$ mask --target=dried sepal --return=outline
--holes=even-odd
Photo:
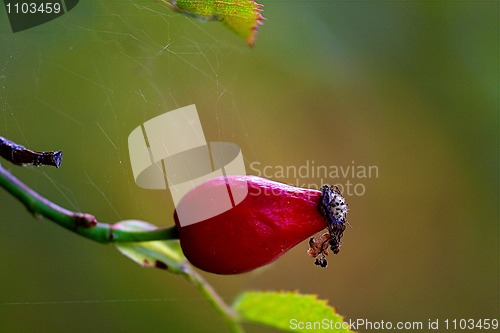
[[[315,264],[324,268],[327,264],[326,256],[328,255],[328,248],[330,248],[335,255],[340,251],[341,239],[346,228],[348,207],[346,202],[340,190],[337,186],[333,185],[332,186],[324,185],[321,190],[321,196],[318,206],[318,210],[324,218],[324,219],[328,232],[320,236],[311,238],[309,242],[309,247],[308,254],[312,257],[316,257]]]
[[[326,268],[327,264],[326,256],[328,255],[328,250],[330,243],[331,237],[329,233],[325,233],[320,236],[310,238],[309,243],[308,255],[312,257],[316,258],[315,264],[321,267]]]

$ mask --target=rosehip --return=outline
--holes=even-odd
[[[225,176],[211,179],[192,189],[178,203],[174,216],[183,252],[193,265],[205,271],[220,274],[237,274],[247,272],[272,262],[300,242],[327,227],[331,230],[326,216],[336,212],[334,208],[321,206],[325,200],[321,191],[310,189],[303,189],[253,176]],[[240,202],[231,196],[232,206],[228,209],[220,209],[217,198],[221,192],[230,193],[245,193]],[[210,211],[207,218],[200,218],[187,224],[182,220],[180,212],[189,212],[198,217],[205,215],[203,210]],[[328,240],[334,250],[333,238]],[[337,234],[335,240],[340,241],[341,234]],[[330,199],[325,199],[329,205]],[[218,209],[222,212],[215,214]]]

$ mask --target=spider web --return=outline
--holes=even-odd
[[[50,200],[66,208],[93,214],[99,221],[111,223],[133,218],[159,225],[173,225],[173,204],[169,192],[140,189],[135,183],[130,164],[128,148],[128,136],[132,130],[152,118],[183,106],[196,103],[207,141],[237,141],[245,137],[246,130],[240,118],[232,86],[242,65],[230,60],[234,54],[246,55],[252,52],[246,43],[219,23],[201,22],[193,18],[172,12],[163,5],[150,1],[126,1],[114,2],[82,1],[72,10],[58,19],[14,35],[3,20],[0,33],[0,135],[35,150],[63,150],[62,168],[21,168],[1,163],[29,186]],[[79,307],[92,303],[154,303],[158,301],[171,301],[173,297],[159,298],[147,293],[136,294],[125,291],[117,296],[104,293],[93,297],[71,295],[38,298],[20,293],[16,286],[15,292],[0,302],[0,306],[23,311],[29,306],[40,305],[44,307],[68,304]],[[32,233],[22,206],[3,213],[5,220],[11,219],[28,233]],[[42,233],[56,244],[61,241],[51,228],[46,225]],[[12,198],[2,191],[0,202],[13,202]],[[198,294],[191,302],[205,302]],[[19,248],[14,240],[10,250]],[[6,255],[4,265],[12,265]],[[34,250],[30,247],[23,256]]]
[[[349,165],[354,160],[381,166],[381,181],[367,179],[367,195],[349,201],[359,231],[350,234],[349,255],[338,258],[331,270],[319,274],[298,264],[306,249],[295,248],[302,255],[278,262],[294,272],[272,270],[254,289],[299,289],[333,300],[347,318],[402,319],[420,320],[436,313],[449,318],[494,318],[498,311],[497,245],[498,212],[492,199],[499,197],[493,174],[496,147],[486,145],[499,134],[488,105],[498,105],[498,5],[493,2],[425,2],[310,1],[266,1],[267,53],[262,52],[260,36],[254,51],[220,23],[204,22],[170,11],[155,1],[81,1],[72,11],[55,20],[24,32],[12,33],[4,10],[0,10],[0,135],[36,150],[63,150],[62,168],[19,168],[2,161],[21,180],[52,201],[70,209],[92,213],[103,223],[134,218],[160,225],[172,224],[173,203],[167,191],[142,190],[135,184],[130,166],[127,137],[134,128],[161,114],[191,104],[196,104],[207,141],[232,141],[240,146],[247,161],[258,161],[263,166],[302,166],[306,158],[324,166]],[[136,302],[132,317],[142,326],[153,316],[156,299],[175,302],[156,316],[160,322],[214,322],[212,310],[197,312],[195,321],[191,311],[207,304],[168,274],[145,272],[129,263],[121,267],[119,254],[31,218],[13,198],[0,190],[0,218],[3,222],[0,253],[0,329],[16,319],[42,323],[53,321],[60,327],[96,314],[94,301],[110,304],[98,325],[120,324],[121,318],[115,306]],[[218,282],[226,295],[243,289],[235,277]],[[169,327],[168,331],[195,331],[197,327]],[[376,306],[365,300],[378,298],[384,301]],[[408,289],[408,280],[417,283]]]
[[[231,140],[236,132],[243,132],[237,114],[225,117],[237,108],[230,85],[237,76],[223,69],[233,54],[251,52],[244,43],[218,23],[203,22],[171,11],[163,5],[147,1],[125,1],[121,2],[83,2],[62,17],[20,34],[12,34],[4,24],[2,36],[4,48],[0,60],[0,114],[2,135],[34,149],[43,150],[63,149],[63,162],[61,170],[35,169],[33,187],[61,205],[73,210],[93,212],[100,219],[112,222],[132,216],[154,222],[169,220],[172,208],[168,192],[145,193],[135,185],[129,162],[127,139],[132,129],[156,116],[189,104],[197,104],[206,136],[212,140]],[[143,209],[151,201],[163,201],[163,208],[153,214],[151,209]]]

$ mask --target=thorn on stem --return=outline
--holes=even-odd
[[[155,266],[153,267],[161,269],[168,270],[168,265],[161,261],[157,260],[155,262]]]
[[[73,217],[75,221],[75,225],[78,229],[79,227],[86,228],[91,228],[96,226],[97,225],[97,221],[95,217],[93,215],[84,213],[74,213]]]

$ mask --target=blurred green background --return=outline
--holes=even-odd
[[[266,20],[253,50],[220,23],[206,23],[172,12],[156,1],[135,1],[81,1],[71,12],[42,26],[12,34],[4,8],[0,9],[0,135],[35,149],[62,149],[65,157],[61,168],[20,168],[1,162],[13,173],[48,198],[68,208],[93,213],[103,222],[135,218],[161,225],[172,224],[173,205],[168,192],[142,190],[135,185],[130,166],[127,143],[128,133],[148,119],[185,105],[196,103],[207,141],[231,141],[241,146],[247,167],[254,161],[263,166],[301,166],[309,161],[326,166],[377,166],[379,177],[324,179],[324,183],[362,184],[364,195],[347,195],[350,222],[340,254],[330,258],[330,266],[323,271],[306,255],[307,243],[301,244],[270,266],[241,276],[204,275],[229,303],[241,290],[293,290],[318,294],[349,319],[365,318],[372,321],[426,321],[430,319],[499,318],[499,3],[492,1],[263,1]],[[49,222],[37,220],[2,189],[0,193],[0,332],[223,332],[227,329],[202,297],[181,277],[136,265],[109,246],[104,246],[76,236]],[[322,185],[319,178],[274,177],[276,181]],[[249,332],[273,332],[260,327],[247,326]]]

